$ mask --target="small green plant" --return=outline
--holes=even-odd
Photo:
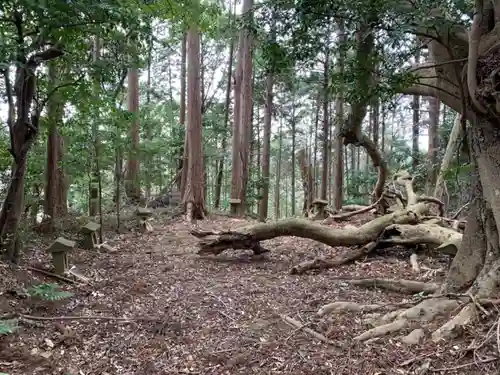
[[[67,291],[63,291],[59,290],[59,285],[52,283],[48,284],[47,282],[42,284],[35,285],[26,289],[27,294],[31,297],[39,298],[45,300],[52,301],[61,300],[72,296],[74,294]]]
[[[5,320],[0,320],[0,336],[4,335],[8,335],[13,333],[19,328],[18,325],[18,320],[16,319],[9,319]]]

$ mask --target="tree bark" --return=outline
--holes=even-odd
[[[140,130],[139,115],[139,70],[135,67],[130,67],[128,73],[128,80],[127,97],[128,111],[132,113],[132,121],[130,128],[131,148],[127,160],[127,172],[125,180],[126,190],[127,197],[135,201],[139,201],[141,197],[141,192],[139,180],[139,134]]]
[[[187,164],[187,137],[188,139],[187,130],[185,125],[186,109],[186,90],[187,48],[187,32],[184,32],[181,44],[181,56],[180,79],[180,106],[179,123],[184,130],[184,144],[179,150],[178,172],[180,172],[180,177],[177,182],[177,186],[183,197],[184,196],[187,178],[187,168],[182,167]]]
[[[271,128],[273,105],[273,90],[274,78],[272,69],[268,68],[266,75],[265,88],[265,107],[264,114],[263,135],[262,144],[263,142],[262,159],[262,182],[263,180],[259,212],[259,221],[266,221],[268,214],[269,201],[270,167],[270,152]],[[274,20],[275,15],[273,13],[273,19],[271,27],[271,41],[274,41],[276,37],[275,18]]]
[[[223,155],[219,159],[217,167],[217,171],[215,191],[215,200],[214,205],[216,209],[220,208],[221,193],[224,170],[224,156],[227,146],[227,134],[229,119],[229,115],[231,99],[231,89],[232,73],[234,49],[234,37],[231,37],[229,48],[228,61],[227,81],[226,86],[226,94],[225,101],[226,103],[224,115],[224,132],[222,138],[222,142],[221,146]],[[233,18],[230,23],[233,24],[235,19],[235,11],[233,11]],[[236,7],[236,1],[235,3],[235,9]]]
[[[342,86],[336,99],[335,122],[335,153],[334,178],[334,196],[333,203],[335,210],[339,211],[342,207],[343,199],[344,173],[344,159],[343,140],[341,136],[341,131],[344,119],[344,96],[343,89]],[[339,38],[338,43],[341,47],[346,41],[344,21],[340,19],[339,24]],[[345,54],[341,52],[339,55],[338,66],[339,75],[343,77],[344,71],[344,64]]]
[[[67,214],[67,182],[62,163],[64,151],[64,145],[62,137],[59,133],[59,127],[62,122],[63,110],[64,104],[61,100],[60,96],[55,93],[51,97],[48,102],[47,114],[48,126],[47,149],[46,183],[45,190],[45,213],[48,219],[50,225],[50,229],[54,230],[54,221],[62,217]],[[48,72],[51,90],[57,87],[57,68],[54,62],[48,63]]]
[[[329,51],[329,47],[327,44],[326,48],[325,59],[323,69],[323,118],[322,141],[322,166],[321,187],[320,198],[326,201],[328,197],[327,198],[329,155],[330,151],[329,147],[330,143],[329,136],[329,95],[328,91],[329,87],[329,60],[330,56]]]
[[[187,127],[188,150],[187,171],[187,180],[185,194],[183,199],[186,209],[186,218],[188,222],[200,219],[204,219],[206,213],[204,197],[204,175],[202,138],[201,91],[200,82],[201,78],[200,59],[200,41],[199,31],[196,26],[191,26],[188,32],[187,43],[188,62],[187,73]]]
[[[242,70],[241,86],[240,130],[240,147],[239,145],[241,163],[240,174],[239,178],[240,182],[238,196],[240,201],[238,215],[244,215],[246,210],[246,202],[247,188],[249,177],[249,163],[252,126],[253,93],[252,80],[253,63],[252,59],[253,43],[253,32],[248,28],[242,29],[243,37]],[[252,17],[253,0],[243,0],[242,14],[251,21]]]
[[[438,129],[440,113],[440,103],[439,99],[430,97],[429,100],[429,120],[428,143],[428,155],[429,161],[427,175],[427,191],[429,195],[435,185],[438,177],[438,168],[439,136]]]

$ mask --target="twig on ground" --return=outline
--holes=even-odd
[[[310,322],[303,324],[295,329],[285,338],[284,343],[285,343],[297,332],[305,328],[311,324],[311,322]]]
[[[160,322],[164,320],[152,317],[133,317],[127,318],[123,317],[103,316],[96,315],[92,316],[48,316],[50,317],[42,316],[37,316],[22,314],[18,314],[19,317],[27,320],[50,321],[55,321],[62,320],[66,321],[73,320],[101,320],[118,321],[122,321],[129,322],[127,321]]]
[[[467,207],[468,207],[468,206],[470,202],[469,202],[465,204],[457,210],[457,211],[453,216],[452,214],[452,219],[457,219],[461,212]]]
[[[485,364],[499,359],[499,357],[492,357],[488,358],[482,359],[478,361],[468,362],[468,363],[452,367],[436,368],[429,369],[433,372],[443,372],[455,370],[464,368],[472,366],[476,364]]]
[[[46,276],[47,276],[69,283],[74,284],[77,282],[76,281],[60,275],[41,269],[34,267],[29,266],[25,268],[31,271],[40,273]]]
[[[280,315],[284,322],[293,327],[297,329],[301,329],[312,336],[321,341],[329,344],[333,343],[327,338],[323,335],[307,327],[303,327],[303,324],[292,318],[286,315]]]

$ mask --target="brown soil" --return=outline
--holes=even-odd
[[[70,260],[92,282],[86,285],[60,284],[75,295],[62,301],[52,302],[23,297],[14,292],[34,284],[55,282],[39,274],[26,270],[25,266],[45,267],[50,262],[39,242],[27,253],[22,267],[14,268],[0,263],[0,314],[19,313],[41,316],[65,316],[154,317],[159,321],[69,320],[24,322],[15,334],[0,337],[0,371],[12,375],[39,374],[70,375],[198,374],[416,374],[425,361],[430,361],[429,371],[445,374],[494,374],[499,362],[482,363],[480,354],[465,350],[474,338],[484,337],[492,325],[477,326],[456,342],[438,345],[428,342],[418,347],[406,347],[398,337],[386,337],[370,343],[357,343],[351,339],[364,331],[361,314],[338,314],[320,318],[316,314],[319,307],[336,300],[370,303],[401,301],[408,296],[354,287],[332,279],[336,277],[372,277],[422,279],[413,273],[408,261],[408,254],[405,250],[386,249],[375,257],[320,273],[297,276],[289,275],[289,269],[304,259],[320,255],[335,256],[349,248],[331,249],[312,241],[293,238],[278,238],[264,245],[272,251],[264,257],[254,258],[246,251],[227,252],[217,257],[196,256],[196,239],[189,235],[189,226],[181,221],[155,224],[155,231],[150,234],[127,233],[111,239],[116,252],[76,250]],[[332,340],[333,344],[324,343],[299,330],[290,327],[280,318],[285,313]],[[246,223],[241,220],[220,217],[199,224],[206,229],[228,229]],[[423,259],[424,263],[435,268],[443,265],[443,260]],[[497,356],[485,345],[481,354]]]

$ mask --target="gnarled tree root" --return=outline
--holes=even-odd
[[[402,331],[418,323],[422,324],[430,322],[439,317],[445,317],[462,307],[459,313],[454,316],[439,328],[431,334],[432,341],[437,342],[459,336],[464,328],[479,317],[478,309],[487,313],[483,306],[492,305],[497,305],[500,301],[498,300],[482,299],[476,300],[470,296],[463,295],[455,299],[439,296],[426,299],[406,309],[400,309],[408,306],[408,302],[391,304],[375,304],[363,305],[355,303],[339,301],[322,306],[317,313],[320,317],[327,314],[343,312],[366,313],[380,311],[389,311],[385,314],[374,318],[370,317],[364,322],[373,327],[353,338],[359,341],[363,341]]]

